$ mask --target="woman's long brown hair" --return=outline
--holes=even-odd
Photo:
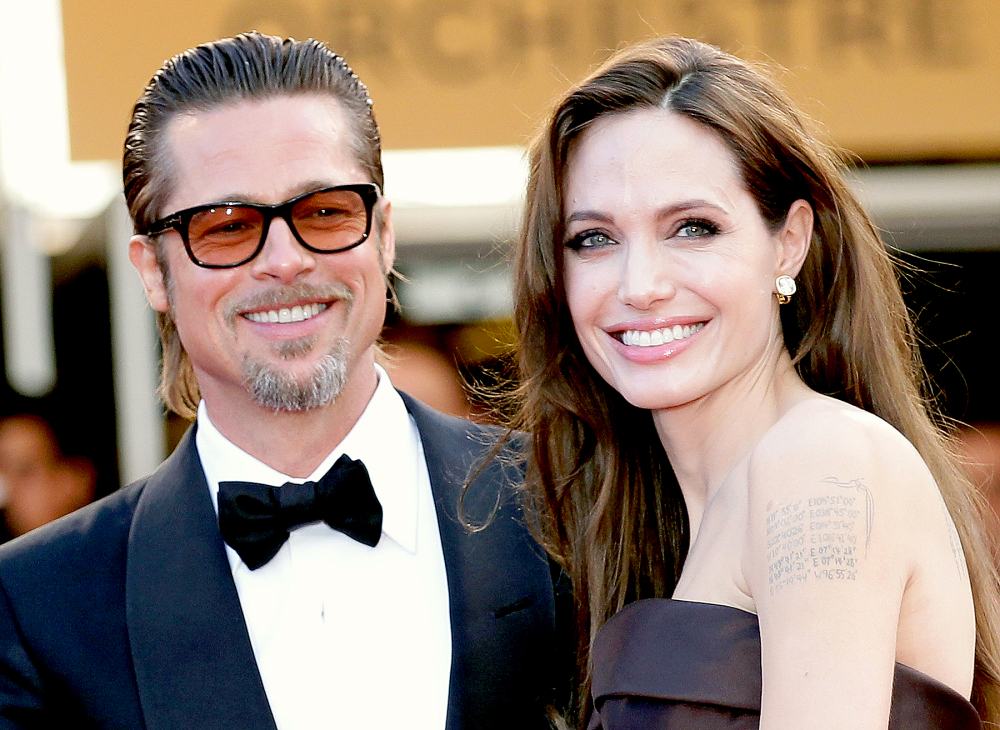
[[[688,39],[664,37],[623,50],[563,97],[530,149],[530,177],[515,264],[515,320],[520,374],[516,427],[532,434],[526,466],[525,491],[534,508],[538,537],[569,574],[576,596],[580,654],[580,714],[584,719],[589,691],[588,651],[596,631],[628,602],[645,597],[670,597],[688,550],[688,524],[681,492],[653,426],[651,413],[629,405],[595,373],[580,348],[567,310],[562,268],[564,178],[573,144],[598,118],[637,109],[668,109],[714,129],[737,159],[745,184],[768,224],[779,226],[795,199],[808,200],[815,212],[815,230],[792,303],[781,309],[784,340],[802,379],[814,390],[840,399],[884,418],[914,444],[933,474],[959,532],[967,560],[976,608],[977,640],[973,701],[985,721],[1000,722],[1000,582],[989,550],[973,488],[960,472],[941,419],[927,395],[914,329],[900,291],[897,266],[881,242],[875,226],[845,182],[843,159],[809,131],[807,122],[769,76],[714,47]]]

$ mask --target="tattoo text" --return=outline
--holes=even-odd
[[[809,581],[856,581],[860,560],[868,551],[874,515],[874,504],[870,492],[860,479],[845,481],[827,477],[823,482],[845,489],[849,493],[817,495],[770,508],[766,517],[768,584],[771,595],[789,587],[805,584]]]

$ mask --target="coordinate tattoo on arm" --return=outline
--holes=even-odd
[[[801,499],[769,508],[766,517],[768,584],[770,594],[774,595],[783,590],[811,582],[856,581],[860,559],[867,555],[874,519],[874,501],[871,493],[861,479],[844,480],[828,476],[821,482],[844,490],[844,494],[830,493]]]

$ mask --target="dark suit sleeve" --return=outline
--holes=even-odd
[[[39,673],[24,645],[22,634],[6,591],[0,584],[0,730],[16,728],[39,728],[52,727],[47,721],[41,695],[41,681]]]
[[[574,598],[570,578],[556,562],[550,559],[549,565],[552,578],[554,599],[554,649],[552,661],[553,681],[553,708],[567,717],[571,717],[576,701],[574,696],[578,675],[577,657],[578,639]]]
[[[99,727],[108,730],[140,730],[144,725],[130,652],[124,607],[126,552],[129,531],[141,485],[123,488],[101,500],[0,546],[0,729],[79,730]]]

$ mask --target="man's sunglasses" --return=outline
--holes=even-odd
[[[381,192],[374,182],[329,187],[305,193],[273,206],[240,202],[220,202],[196,206],[176,212],[151,224],[147,236],[158,236],[172,229],[179,232],[189,257],[196,265],[207,268],[231,268],[247,263],[257,256],[264,247],[270,224],[275,217],[282,217],[301,246],[315,253],[336,253],[356,247],[367,239],[371,230],[372,210]]]

